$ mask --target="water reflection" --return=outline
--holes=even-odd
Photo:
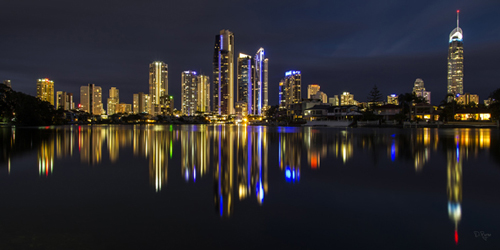
[[[214,134],[213,132],[214,152],[214,198],[215,208],[221,217],[230,217],[233,209],[233,175],[234,161],[233,145],[235,133],[231,132],[230,130],[235,128],[228,126],[217,126]]]
[[[206,126],[199,127],[191,126],[186,129],[182,129],[180,134],[181,142],[181,162],[182,174],[186,181],[193,180],[195,183],[197,178],[200,178],[207,174],[209,169],[210,153],[209,132]]]
[[[288,182],[298,182],[300,179],[300,161],[302,150],[302,132],[298,131],[286,132],[288,131],[284,131],[279,134],[279,161],[280,171],[284,172],[285,178]]]
[[[269,192],[268,167],[275,168],[279,176],[279,180],[290,185],[300,182],[302,173],[319,172],[327,168],[336,168],[336,161],[345,164],[356,158],[369,158],[364,163],[376,165],[381,160],[389,162],[409,162],[410,170],[420,173],[431,161],[431,156],[441,155],[446,157],[448,213],[455,226],[456,238],[458,242],[458,225],[461,219],[462,185],[462,163],[471,157],[478,158],[482,152],[489,154],[490,147],[498,147],[498,140],[492,140],[492,129],[468,129],[442,130],[430,128],[402,130],[336,130],[309,128],[260,127],[219,125],[185,126],[171,126],[135,125],[133,126],[74,126],[32,129],[1,128],[0,162],[9,174],[15,170],[16,166],[11,166],[13,157],[32,150],[37,153],[37,171],[40,176],[49,176],[57,170],[57,158],[80,156],[80,162],[84,165],[97,165],[102,164],[107,150],[111,164],[119,164],[120,158],[135,157],[148,159],[149,181],[154,191],[159,192],[166,188],[168,181],[169,164],[176,171],[180,171],[181,176],[173,177],[198,184],[198,180],[208,177],[213,179],[213,194],[215,210],[220,217],[230,217],[234,212],[235,203],[250,199],[262,206]],[[129,155],[122,153],[130,148],[133,154]],[[145,166],[136,166],[146,170]]]

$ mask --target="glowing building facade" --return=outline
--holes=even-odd
[[[354,100],[354,95],[353,95],[348,92],[343,92],[343,93],[340,98],[340,106],[353,105],[357,105],[357,101]]]
[[[115,87],[111,87],[111,88],[109,91],[109,97],[107,101],[107,113],[108,115],[112,115],[119,112],[116,111],[116,105],[119,104],[119,90]]]
[[[229,115],[234,114],[234,61],[234,34],[228,30],[221,30],[219,34],[215,36],[215,41],[213,61],[213,80],[214,88],[213,103],[214,111],[219,115]]]
[[[246,54],[240,53],[238,58],[237,73],[237,87],[238,85],[237,94],[237,102],[239,107],[244,107],[241,115],[245,116],[249,114],[249,110],[253,105],[253,93],[252,88],[254,81],[253,73],[255,69],[253,61],[251,56]]]
[[[40,100],[49,102],[52,105],[54,105],[54,83],[53,81],[48,79],[49,78],[46,78],[42,79],[38,79],[37,84],[37,96]]]
[[[268,79],[268,59],[263,57],[265,57],[263,48],[260,48],[257,52],[254,58],[254,63],[255,67],[254,74],[254,84],[252,84],[253,100],[251,111],[249,108],[249,112],[254,115],[261,115],[263,110],[266,110],[268,105],[268,101],[266,97],[267,93]]]
[[[69,110],[74,109],[73,94],[62,91],[57,91],[56,94],[56,104],[55,108],[58,109]]]
[[[417,97],[420,97],[424,99],[429,104],[431,104],[431,92],[426,90],[424,86],[424,82],[421,78],[417,78],[414,83],[413,92]]]
[[[449,39],[448,62],[448,76],[447,93],[456,97],[459,95],[463,94],[463,38],[463,34],[462,30],[459,26],[459,11],[457,11],[457,26],[450,34]],[[448,99],[451,100],[452,98]]]
[[[307,97],[308,99],[312,99],[313,97],[313,95],[314,97],[319,90],[320,92],[320,86],[316,84],[309,84],[308,87],[307,94],[308,92]]]
[[[280,93],[280,109],[288,109],[290,105],[297,104],[301,102],[301,71],[286,71],[284,79],[280,81]]]
[[[197,111],[204,113],[206,113],[210,112],[210,98],[211,100],[210,91],[210,81],[209,76],[204,75],[200,75],[198,76],[197,95],[197,100],[198,98],[197,107]]]
[[[161,61],[155,61],[149,65],[149,89],[150,105],[149,110],[151,115],[156,116],[162,114],[168,100],[168,65]]]
[[[81,86],[80,91],[80,102],[81,106],[80,109],[92,115],[102,115],[104,112],[102,101],[102,88],[98,86],[95,86],[95,84],[89,84],[86,86]]]
[[[198,79],[196,71],[183,71],[181,77],[182,87],[181,94],[182,114],[186,115],[191,116],[195,115],[198,104]]]
[[[136,94],[133,94],[133,112],[134,114],[145,113],[150,113],[148,112],[149,102],[149,95],[142,93],[144,92],[140,92]]]
[[[398,101],[399,96],[395,94],[390,94],[392,95],[387,96],[387,104],[399,105],[399,99]]]

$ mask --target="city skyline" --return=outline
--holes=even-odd
[[[180,17],[181,28],[165,26],[165,31],[146,41],[145,37],[157,33],[151,29],[137,30],[127,21],[119,22],[113,21],[103,27],[98,24],[106,22],[108,17],[97,17],[95,21],[83,24],[72,17],[103,12],[122,20],[125,15],[145,7],[124,2],[122,10],[113,10],[111,5],[98,6],[91,0],[86,8],[67,7],[66,11],[54,12],[50,3],[36,3],[29,5],[23,13],[15,12],[21,5],[14,3],[7,3],[0,18],[8,25],[2,27],[6,38],[0,42],[7,49],[0,59],[0,78],[12,80],[13,90],[35,95],[32,79],[47,78],[55,80],[55,91],[78,93],[79,87],[92,82],[106,90],[114,86],[120,89],[123,102],[132,104],[132,94],[139,92],[148,93],[146,72],[148,63],[158,60],[165,61],[171,71],[169,93],[174,96],[176,109],[180,108],[181,85],[180,72],[187,70],[195,70],[201,74],[209,75],[212,71],[210,58],[213,51],[213,34],[223,28],[235,33],[236,40],[235,53],[256,51],[261,46],[266,48],[267,57],[271,58],[269,80],[269,105],[278,105],[278,85],[283,73],[291,69],[301,70],[304,75],[303,84],[319,84],[328,96],[338,95],[347,90],[357,96],[366,96],[370,88],[375,83],[383,94],[411,92],[411,85],[417,77],[426,81],[426,90],[433,92],[433,104],[439,103],[446,93],[446,52],[449,32],[455,25],[457,8],[462,12],[460,26],[467,36],[465,59],[466,71],[464,92],[476,93],[483,101],[494,88],[497,66],[489,61],[500,55],[500,51],[495,45],[500,39],[495,27],[489,28],[488,23],[498,23],[499,19],[493,11],[497,5],[491,1],[445,1],[399,4],[388,2],[361,8],[351,4],[327,3],[323,6],[315,3],[305,3],[287,7],[291,11],[300,11],[300,21],[286,19],[284,14],[270,14],[281,8],[279,3],[272,2],[266,4],[269,10],[262,13],[257,29],[231,14],[226,18],[218,17],[201,26],[203,15],[191,21]],[[250,12],[255,8],[248,5],[231,4],[225,8],[232,13]],[[54,15],[39,22],[30,29],[31,16],[36,17],[45,11]],[[140,28],[149,25],[159,28],[153,17],[151,20],[133,19]],[[365,37],[370,37],[371,46],[360,46]],[[302,32],[306,38],[294,39],[294,31]],[[87,36],[90,30],[95,30],[95,35]],[[183,6],[173,6],[171,12]],[[376,19],[384,13],[384,18]]]

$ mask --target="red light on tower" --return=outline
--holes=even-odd
[[[458,244],[458,233],[456,229],[455,232],[455,243]]]
[[[459,10],[457,10],[457,13],[459,13]]]

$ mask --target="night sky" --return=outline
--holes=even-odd
[[[432,91],[432,104],[438,104],[446,94],[448,36],[456,26],[456,10],[460,9],[460,25],[464,33],[464,92],[479,94],[481,102],[494,90],[500,87],[500,0],[367,1],[271,1],[214,1],[200,0],[166,1],[147,0],[139,1],[49,1],[45,0],[29,1],[5,0],[0,7],[0,80],[11,79],[13,90],[36,95],[36,78],[49,78],[55,81],[55,90],[75,93],[75,103],[79,103],[79,87],[88,83],[93,83],[103,88],[103,103],[111,86],[120,89],[120,102],[132,103],[132,93],[148,92],[148,64],[157,59],[169,65],[169,94],[174,95],[176,108],[180,110],[181,71],[192,70],[209,75],[212,81],[212,61],[215,36],[222,29],[229,29],[235,35],[235,63],[238,52],[254,55],[259,48],[263,47],[269,60],[269,102],[273,105],[278,104],[278,83],[287,70],[302,70],[302,97],[306,98],[307,84],[318,84],[329,97],[346,91],[351,92],[357,101],[366,101],[370,90],[376,84],[383,95],[411,92],[415,78],[423,78],[427,90]]]

